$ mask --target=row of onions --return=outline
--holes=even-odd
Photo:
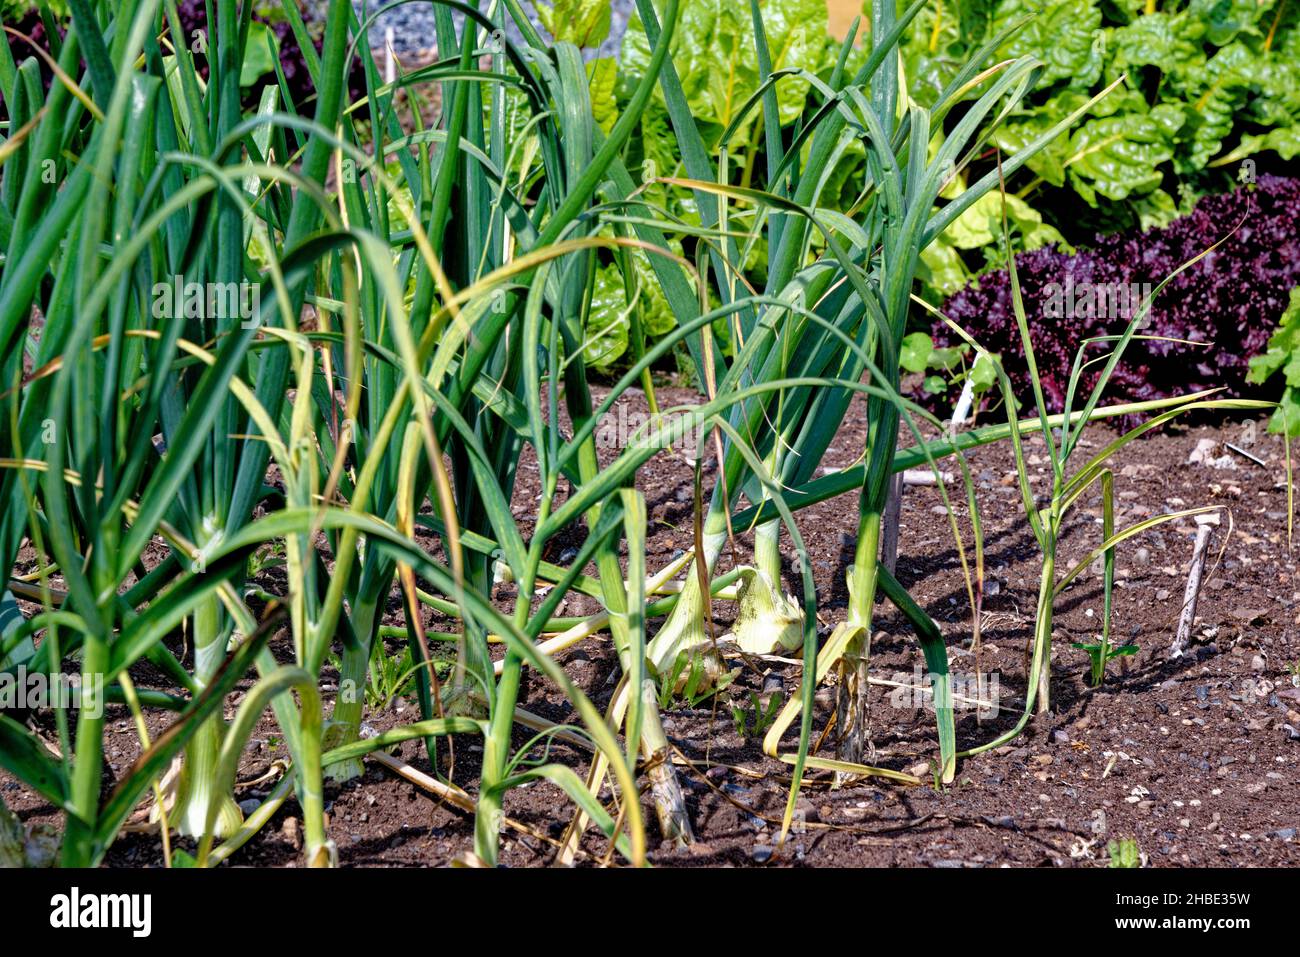
[[[661,686],[689,668],[716,675],[719,653],[799,652],[805,678],[775,720],[763,747],[794,766],[785,827],[807,768],[907,778],[866,764],[871,621],[878,596],[896,604],[915,631],[934,687],[939,780],[952,781],[958,756],[944,635],[881,561],[882,520],[896,473],[952,458],[963,476],[973,522],[952,528],[977,613],[983,573],[982,544],[963,450],[1009,442],[1043,565],[1027,711],[1047,705],[1053,599],[1075,574],[1056,572],[1056,544],[1066,510],[1097,482],[1108,495],[1111,447],[1071,472],[1083,427],[1098,417],[1230,404],[1205,397],[1105,408],[1098,389],[1066,411],[953,434],[900,394],[899,359],[922,249],[999,182],[996,169],[940,202],[1041,69],[1034,57],[987,63],[1014,23],[973,58],[928,111],[899,90],[896,42],[925,0],[897,14],[891,1],[873,3],[866,60],[850,71],[851,35],[828,82],[797,68],[772,69],[759,2],[750,2],[762,86],[716,140],[701,136],[668,55],[679,0],[636,0],[653,47],[650,68],[612,125],[593,118],[593,74],[576,45],[543,39],[516,0],[435,3],[439,59],[386,79],[364,40],[371,25],[342,0],[330,2],[319,54],[294,2],[282,8],[306,55],[316,96],[295,103],[283,72],[251,102],[238,83],[250,38],[251,4],[213,4],[206,81],[171,0],[69,1],[70,21],[45,60],[17,62],[0,45],[0,93],[7,118],[0,150],[0,447],[0,545],[9,575],[4,601],[22,620],[4,631],[0,668],[83,675],[81,709],[40,716],[0,713],[0,765],[64,813],[63,864],[98,864],[133,813],[148,801],[170,862],[172,833],[197,838],[195,864],[226,861],[290,799],[302,807],[306,864],[333,865],[322,780],[355,778],[367,753],[418,738],[445,793],[475,813],[473,861],[497,863],[508,791],[542,779],[564,791],[576,814],[562,853],[572,859],[588,826],[632,864],[647,860],[641,774],[665,838],[691,839],[660,719]],[[582,357],[597,266],[615,262],[629,289],[652,274],[678,322],[666,337],[634,342],[635,360],[611,389],[593,391]],[[698,435],[694,550],[667,568],[646,568],[647,511],[637,471],[683,435]],[[846,492],[858,497],[848,617],[821,643],[813,578],[798,528],[798,510]],[[364,685],[369,664],[392,634],[409,643],[420,720],[363,738],[363,698],[322,696],[323,674],[337,650],[340,687]],[[677,349],[687,352],[705,396],[698,406],[662,410],[607,463],[598,461],[595,434],[602,417],[635,388]],[[682,163],[661,181],[694,197],[698,223],[653,205],[627,163],[629,144],[656,89],[666,105]],[[247,819],[231,797],[241,753],[269,710],[291,754],[291,771]],[[621,684],[602,713],[551,656],[591,634],[608,634],[619,656]],[[134,717],[142,756],[103,792],[105,721],[94,695]],[[869,427],[861,465],[828,476],[818,466],[854,398],[865,397]],[[733,183],[732,136],[756,116],[766,121],[764,190]],[[552,725],[520,709],[525,668],[563,690],[577,723]],[[822,190],[842,153],[865,148],[866,171],[851,209],[824,208]],[[833,673],[838,677],[838,753],[813,753],[813,693]],[[254,292],[247,309],[159,308],[179,286]],[[822,105],[783,136],[776,90],[797,77],[814,85]],[[1020,440],[1042,431],[1054,466],[1048,505],[1031,483]],[[541,491],[534,516],[511,509],[524,448],[535,458]],[[1019,167],[1088,110],[1089,102],[1000,163],[1003,175]],[[484,757],[475,781],[456,780],[455,741],[478,738]],[[586,773],[540,755],[559,737],[590,750]],[[1107,524],[1093,556],[1105,556],[1108,612],[1115,546],[1136,531]],[[753,530],[753,563],[718,573],[728,541]],[[801,595],[784,593],[780,544],[784,533],[797,557]],[[269,544],[283,551],[283,574],[272,581],[249,571]],[[596,597],[604,611],[578,620],[559,614],[571,593]],[[549,545],[577,529],[582,544],[563,566],[544,560]],[[712,630],[712,601],[736,601],[735,627],[724,637]],[[365,70],[365,99],[349,101],[353,57]],[[1098,345],[1112,370],[1141,316],[1122,339]],[[762,289],[743,281],[753,255],[766,256]],[[701,463],[709,453],[720,465],[706,497]],[[406,626],[384,625],[392,597],[399,596]],[[491,600],[501,581],[513,584],[513,606]],[[165,712],[164,731],[150,735],[148,716]],[[430,606],[448,631],[426,628]]]

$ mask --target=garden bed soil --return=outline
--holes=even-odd
[[[1097,573],[1078,580],[1058,599],[1053,654],[1053,709],[1008,746],[961,761],[952,785],[919,787],[869,781],[833,789],[828,773],[812,772],[799,798],[796,834],[774,851],[791,770],[737,733],[731,705],[750,707],[750,694],[790,694],[799,686],[798,666],[758,660],[748,663],[729,689],[696,707],[673,705],[663,716],[698,841],[684,851],[659,843],[647,801],[646,817],[654,864],[674,866],[1106,866],[1108,841],[1132,837],[1149,866],[1300,865],[1300,694],[1286,668],[1300,659],[1300,584],[1289,545],[1283,445],[1260,423],[1177,426],[1126,447],[1114,460],[1118,528],[1155,514],[1215,503],[1229,510],[1214,545],[1189,654],[1168,658],[1195,535],[1191,519],[1162,525],[1122,544],[1118,553],[1113,637],[1139,645],[1137,655],[1112,663],[1102,688],[1089,689],[1087,655],[1069,646],[1098,634],[1102,596]],[[1002,714],[982,721],[971,709],[957,711],[958,748],[978,746],[1013,724],[1024,692],[1025,657],[1038,585],[1037,553],[1013,479],[1009,446],[999,444],[968,455],[983,520],[987,577],[978,668],[996,679]],[[473,818],[371,761],[361,779],[327,786],[329,828],[343,866],[440,866],[473,849]],[[937,488],[910,488],[903,501],[898,575],[946,634],[954,676],[971,675],[977,668],[965,582]],[[858,497],[852,492],[797,513],[815,578],[823,635],[846,615],[846,569],[852,559]],[[692,543],[692,469],[680,454],[664,453],[638,474],[650,515],[649,569],[660,568]],[[872,688],[871,732],[877,765],[921,772],[936,756],[933,716],[909,693],[883,684]],[[519,826],[504,830],[500,862],[509,866],[546,866],[572,814],[572,803],[546,782],[510,791],[504,811]],[[878,604],[871,658],[873,677],[919,684],[920,650],[897,611]],[[291,800],[231,862],[244,866],[295,866],[301,861],[299,812]],[[594,637],[558,656],[567,673],[604,709],[617,681],[617,661],[607,639]],[[139,754],[134,724],[123,708],[110,708],[105,741],[107,788]],[[1100,539],[1100,497],[1081,499],[1060,548],[1066,568]],[[856,401],[826,456],[825,468],[844,468],[858,461],[864,444],[865,409]],[[269,714],[251,740],[239,780],[255,780],[285,752]],[[522,706],[551,720],[578,722],[564,697],[534,673],[526,677]],[[157,835],[128,832],[109,851],[110,866],[155,866],[163,860]],[[53,809],[0,772],[4,801],[28,824],[59,824]],[[1233,442],[1266,464],[1229,452],[1234,469],[1187,464],[1201,439]],[[482,751],[472,739],[460,736],[455,745],[454,781],[472,791]],[[539,495],[535,468],[525,456],[513,500],[523,523]],[[418,719],[418,708],[400,699],[366,719],[378,731]],[[608,842],[590,830],[579,863],[609,860]],[[1040,438],[1026,445],[1032,472],[1044,480],[1050,467]],[[825,684],[818,692],[814,734],[824,730],[835,697]],[[397,754],[416,769],[429,770],[422,742],[407,742]],[[585,772],[585,753],[559,742],[549,755]],[[1097,450],[1117,433],[1103,424],[1090,429],[1082,452]],[[699,401],[693,391],[664,389],[661,406]],[[798,570],[786,538],[786,590],[798,593]],[[561,614],[595,611],[592,600],[575,595]],[[719,634],[727,629],[728,602],[715,602]],[[240,801],[261,798],[267,784],[241,789]],[[643,396],[625,396],[630,412],[645,412]],[[577,542],[554,541],[550,561]],[[965,504],[956,509],[971,551]],[[388,621],[400,624],[401,604],[394,598]],[[750,536],[740,535],[739,554],[748,559]],[[137,683],[150,687],[148,667],[141,667]],[[276,654],[292,655],[282,634]],[[706,487],[717,473],[706,460]],[[166,723],[150,715],[154,735]],[[516,747],[532,737],[520,728]]]

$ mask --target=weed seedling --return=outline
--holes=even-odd
[[[1135,838],[1123,838],[1116,841],[1109,841],[1107,848],[1110,860],[1109,867],[1133,869],[1141,867],[1141,851]]]
[[[1099,687],[1104,680],[1106,664],[1117,658],[1136,655],[1139,646],[1132,644],[1117,646],[1113,646],[1103,639],[1096,644],[1073,643],[1072,648],[1085,651],[1088,655],[1091,663],[1091,683],[1093,687]]]
[[[781,699],[777,694],[770,695],[765,706],[759,695],[752,690],[748,692],[751,707],[747,708],[742,705],[733,704],[731,710],[737,734],[744,740],[760,738],[773,723],[781,705]]]

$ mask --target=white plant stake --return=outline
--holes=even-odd
[[[391,85],[396,81],[396,68],[394,48],[394,29],[390,26],[385,28],[385,80],[386,84]]]
[[[953,473],[948,471],[935,471],[928,468],[921,469],[906,469],[902,474],[904,486],[932,486],[938,484],[946,485],[953,481]]]
[[[1197,527],[1197,533],[1179,621],[1175,638],[1170,651],[1170,658],[1177,658],[1182,655],[1188,644],[1195,617],[1209,543],[1215,526],[1219,525],[1219,517],[1217,512],[1194,516]]]
[[[967,419],[973,404],[973,385],[971,377],[967,377],[954,410],[949,429],[950,433],[954,435],[957,430]]]

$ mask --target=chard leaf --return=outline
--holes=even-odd
[[[609,35],[611,24],[611,0],[555,0],[549,8],[541,4],[534,4],[540,21],[556,42],[569,42],[581,48],[592,48],[600,46]]]
[[[1044,60],[1045,68],[1039,83],[1041,89],[1062,80],[1069,80],[1072,86],[1089,87],[1099,78],[1102,68],[1101,13],[1097,0],[1058,0],[1054,2],[1038,3],[1027,0],[1003,0],[999,3],[992,25],[994,31],[1028,14],[1034,17],[998,50],[998,58],[1010,58],[1032,55]]]
[[[1018,151],[1051,129],[1061,118],[1075,111],[1087,101],[1087,95],[1074,90],[1066,90],[1026,115],[1013,117],[999,127],[993,134],[993,141],[1008,155]],[[1054,186],[1063,186],[1066,179],[1066,164],[1070,155],[1070,140],[1061,135],[1029,160],[1027,165],[1032,172]]]
[[[725,127],[760,85],[754,38],[749,6],[724,0],[684,0],[669,51],[695,120],[707,126]],[[833,63],[831,42],[827,33],[827,11],[823,0],[764,0],[761,7],[774,72],[795,66],[816,73]],[[626,90],[643,74],[650,58],[650,46],[640,17],[633,13],[620,50],[620,84]],[[786,77],[776,85],[781,123],[791,123],[802,115],[810,84],[801,77]],[[755,111],[746,128],[751,131],[760,111]],[[656,100],[662,104],[662,93],[656,90]]]
[[[1262,35],[1259,26],[1262,17],[1267,11],[1270,15],[1265,25],[1272,20],[1271,12],[1276,5],[1276,0],[1191,0],[1187,10],[1188,14],[1204,24],[1206,38],[1216,46],[1226,45],[1242,34],[1257,36]]]
[[[1112,55],[1106,69],[1107,76],[1112,78],[1137,67],[1154,66],[1166,73],[1198,70],[1206,60],[1199,40],[1205,28],[1200,21],[1185,14],[1172,14],[1158,12],[1140,17],[1128,25],[1109,32],[1108,50]]]
[[[901,45],[908,92],[922,106],[931,107],[949,82],[966,63],[969,46],[978,39],[963,24],[965,4],[941,0],[918,14]]]
[[[589,66],[590,71],[589,82],[593,117],[602,130],[608,135],[619,115],[616,94],[617,65],[613,57],[595,59]]]
[[[621,273],[616,266],[610,265],[597,271],[584,338],[583,348],[585,361],[599,370],[606,371],[627,351],[629,339],[630,315],[625,298]]]
[[[961,215],[944,234],[950,243],[960,249],[976,249],[990,244],[1002,236],[1003,195],[992,192],[982,197]],[[1056,241],[1062,241],[1061,235],[1055,228],[1043,223],[1042,216],[1027,203],[1014,195],[1008,194],[1004,197],[1008,223],[1024,240],[1024,248],[1031,249]]]
[[[1088,120],[1071,139],[1072,154],[1068,170],[1070,182],[1089,205],[1096,206],[1098,195],[1117,202],[1135,194],[1144,194],[1158,187],[1163,179],[1159,166],[1173,158],[1170,131],[1170,110],[1159,115],[1128,113]]]

